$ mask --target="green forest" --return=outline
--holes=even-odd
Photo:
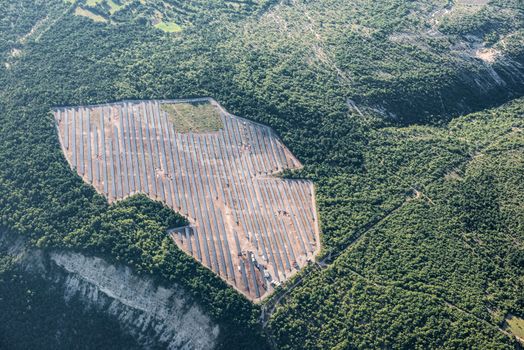
[[[131,266],[137,273],[152,276],[160,283],[175,282],[184,287],[221,327],[220,347],[224,349],[278,349],[461,348],[512,349],[518,347],[504,320],[510,315],[524,319],[524,207],[524,99],[524,5],[519,1],[490,1],[483,5],[471,5],[474,1],[422,0],[412,1],[390,0],[256,1],[252,2],[208,1],[131,1],[119,11],[111,11],[110,1],[78,3],[59,0],[0,0],[0,217],[0,233],[23,237],[44,251],[71,250]],[[287,294],[263,328],[259,320],[262,306],[253,304],[176,247],[166,234],[166,229],[184,224],[185,218],[140,194],[111,206],[68,167],[60,147],[50,108],[133,99],[168,99],[211,96],[232,113],[272,126],[305,168],[285,176],[311,179],[316,185],[323,246],[318,260],[328,262],[323,267],[310,266],[295,278],[303,281],[288,293],[285,285],[275,296]],[[80,303],[66,307],[46,281],[27,274],[7,254],[0,257],[0,347],[21,348],[35,346],[21,341],[28,332],[45,348],[74,348],[47,335],[53,327],[62,328],[76,318],[83,344],[102,344],[110,338],[124,350],[137,347],[130,336],[104,331],[117,326],[99,314],[83,310]],[[74,12],[82,4],[108,20],[98,22]],[[166,32],[155,27],[160,17],[181,26],[182,31]],[[32,309],[18,317],[18,310]]]

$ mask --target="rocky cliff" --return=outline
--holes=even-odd
[[[72,252],[48,252],[30,247],[21,239],[9,237],[5,234],[0,234],[0,257],[10,257],[19,270],[28,275],[42,277],[56,290],[66,304],[78,305],[89,313],[101,314],[117,323],[125,334],[130,335],[141,348],[196,349],[214,349],[220,329],[198,305],[188,297],[183,289],[177,285],[161,286],[148,277],[140,276],[127,267],[110,263],[103,259]],[[0,341],[2,335],[0,330]]]

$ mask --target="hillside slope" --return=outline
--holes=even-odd
[[[298,275],[305,280],[269,320],[269,339],[281,348],[370,347],[475,347],[512,348],[514,342],[500,330],[508,313],[522,319],[522,212],[520,196],[521,129],[524,54],[523,35],[523,6],[521,1],[355,0],[257,2],[237,14],[222,0],[211,10],[193,7],[191,15],[173,19],[183,30],[168,33],[151,25],[155,7],[147,6],[124,17],[98,22],[74,12],[77,4],[61,1],[0,1],[4,14],[0,20],[0,87],[0,142],[0,227],[45,250],[69,250],[105,259],[109,264],[125,264],[137,273],[152,276],[163,284],[179,283],[221,330],[217,343],[221,348],[268,348],[258,320],[260,307],[252,304],[176,248],[165,235],[166,229],[180,224],[185,220],[159,204],[138,196],[112,206],[70,170],[61,150],[49,110],[57,106],[83,105],[121,100],[213,96],[232,113],[270,125],[305,166],[302,171],[285,176],[307,178],[316,184],[325,256],[341,254],[326,270]],[[502,104],[516,98],[513,104],[465,117],[461,115]],[[187,8],[169,0],[173,10]]]
[[[374,224],[356,231],[341,255],[326,269],[311,269],[301,285],[289,294],[283,306],[278,308],[270,321],[270,329],[281,349],[368,348],[392,347],[397,348],[513,348],[515,344],[504,320],[509,314],[523,315],[524,300],[521,292],[524,287],[522,269],[524,261],[522,192],[524,156],[524,101],[520,99],[503,107],[455,119],[444,129],[426,127],[388,128],[377,131],[373,142],[376,146],[365,159],[379,158],[381,167],[372,169],[360,179],[356,176],[346,179],[355,187],[381,180],[383,176],[391,176],[399,192],[398,201],[386,214],[381,214]],[[338,215],[347,227],[355,222],[364,202],[355,198],[351,202],[350,215]],[[335,199],[321,195],[319,199],[326,206]]]

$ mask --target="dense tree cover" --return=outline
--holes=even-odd
[[[364,239],[327,270],[312,277],[275,316],[270,327],[280,348],[371,347],[506,347],[510,340],[493,328],[508,311],[522,316],[522,302],[518,297],[515,267],[521,264],[521,252],[508,244],[504,229],[518,233],[521,214],[517,205],[504,205],[506,212],[500,215],[497,205],[489,185],[499,173],[489,172],[468,182],[466,186],[443,184],[446,196],[434,194],[444,176],[520,121],[522,101],[499,111],[461,118],[444,125],[454,114],[496,104],[522,93],[522,36],[519,21],[503,26],[505,59],[490,66],[473,57],[468,48],[469,29],[450,29],[448,34],[433,35],[432,12],[446,5],[447,1],[287,1],[270,8],[258,7],[237,16],[226,10],[199,17],[177,35],[166,35],[132,16],[113,23],[98,23],[73,15],[70,7],[58,0],[37,6],[28,1],[0,1],[1,7],[10,9],[0,21],[2,37],[0,51],[0,145],[0,226],[31,238],[34,243],[49,249],[75,249],[127,263],[138,271],[181,284],[222,326],[223,348],[266,348],[256,321],[258,309],[227,286],[223,282],[180,251],[165,236],[165,228],[180,223],[181,218],[140,196],[109,207],[105,200],[70,170],[60,150],[50,111],[51,106],[85,104],[137,98],[169,98],[212,96],[234,113],[272,125],[305,165],[303,172],[289,175],[307,177],[316,182],[325,251],[338,251],[361,233],[363,228],[404,203],[406,196],[418,190],[439,204],[428,208],[423,196],[394,212],[396,216]],[[490,262],[501,254],[487,245],[475,248],[483,255],[476,256],[454,240],[460,235],[473,237],[467,243],[491,242],[506,253],[504,265]],[[421,230],[396,236],[406,221]],[[487,222],[482,222],[474,211],[469,218],[464,212],[470,208],[483,209]],[[520,17],[519,3],[497,4]],[[454,248],[447,261],[458,270],[437,264],[446,257],[448,247]],[[442,127],[423,125],[400,128],[400,124],[430,122]],[[502,45],[490,31],[483,40]],[[23,25],[10,25],[23,13]],[[25,36],[38,23],[38,35]],[[465,256],[472,259],[471,270],[461,258]],[[506,19],[495,16],[489,20],[496,24]],[[15,45],[21,51],[15,56],[9,54]],[[494,71],[505,83],[493,81]]]
[[[234,63],[237,58],[235,82],[258,100],[257,109],[264,103],[286,108],[293,101],[294,107],[303,106],[308,112],[317,111],[326,119],[349,98],[358,103],[383,112],[396,120],[414,122],[442,120],[442,115],[463,113],[501,100],[508,90],[522,95],[521,71],[508,60],[501,60],[491,67],[475,57],[475,48],[482,47],[483,37],[470,35],[467,31],[446,35],[439,31],[441,25],[435,23],[434,13],[446,2],[389,0],[380,2],[366,1],[326,1],[294,2],[293,6],[279,5],[266,16],[252,21],[242,28],[231,26],[230,30],[239,34],[241,45],[233,40],[224,54]],[[509,3],[501,10],[501,4],[494,5],[490,12],[503,12],[506,17],[490,19],[490,34],[499,33],[498,26],[504,26],[509,33],[496,47],[513,43],[522,47],[522,41],[514,35],[522,30],[522,5]],[[490,73],[492,68],[509,85],[500,90],[500,81],[495,81]],[[309,117],[310,123],[325,124]],[[283,118],[270,122],[278,126]],[[518,57],[518,53],[514,52],[506,58]],[[337,108],[330,111],[326,105]],[[290,143],[299,137],[290,137]]]
[[[32,2],[22,2],[18,4],[6,2],[2,3],[2,17],[0,17],[0,31],[2,35],[0,38],[0,58],[4,61],[13,50],[19,48],[25,40],[24,36],[34,28],[36,24],[48,14],[53,12],[53,9],[60,7],[58,4],[44,1],[36,1]],[[3,63],[1,69],[5,69]]]
[[[424,191],[425,186],[443,177],[454,168],[471,158],[476,152],[490,145],[494,138],[499,137],[511,131],[513,127],[521,125],[522,106],[520,102],[506,106],[504,110],[483,113],[455,119],[445,129],[425,126],[412,126],[408,128],[387,127],[375,131],[369,134],[368,147],[363,156],[364,169],[360,172],[332,174],[328,177],[318,177],[318,198],[321,215],[324,219],[322,223],[326,249],[334,249],[352,238],[359,233],[357,228],[365,226],[365,223],[373,221],[402,203],[406,195],[416,190]],[[340,230],[341,226],[348,230]],[[490,120],[496,117],[496,121]]]
[[[427,177],[417,176],[410,180],[422,179],[417,185],[419,192],[408,197],[398,209],[368,231],[327,269],[315,272],[295,291],[273,317],[270,327],[283,349],[364,348],[394,347],[399,348],[511,348],[511,341],[498,330],[505,327],[504,317],[512,313],[523,315],[524,309],[522,270],[524,266],[522,192],[524,124],[524,101],[520,100],[505,107],[456,119],[444,130],[439,129],[432,135],[420,132],[420,127],[382,129],[379,133],[395,135],[396,144],[389,144],[384,159],[393,163],[399,175],[409,180],[406,170],[425,169]],[[409,142],[412,148],[423,151],[425,142],[434,142],[434,149],[449,147],[450,137],[471,150],[471,155],[456,155],[461,160],[451,167],[433,162],[433,157],[411,154],[398,145]],[[296,341],[305,337],[306,346]],[[410,161],[421,162],[414,167]]]
[[[494,329],[444,304],[437,297],[418,293],[392,286],[375,285],[348,271],[342,266],[332,266],[321,274],[310,279],[306,285],[298,290],[293,298],[287,302],[285,310],[281,310],[274,316],[271,327],[280,349],[363,349],[378,348],[413,349],[444,348],[448,349],[467,348],[512,348],[509,339]]]

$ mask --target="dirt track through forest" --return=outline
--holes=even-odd
[[[276,310],[278,306],[284,302],[289,294],[306,280],[308,276],[315,272],[327,268],[332,264],[343,254],[347,253],[351,248],[355,246],[369,233],[386,221],[410,202],[411,196],[406,196],[403,201],[399,202],[396,206],[385,212],[382,216],[367,223],[360,228],[344,243],[338,248],[332,249],[324,254],[322,258],[302,274],[296,277],[292,284],[285,286],[273,295],[263,306],[260,320],[263,327],[266,327],[272,315]],[[425,186],[429,186],[440,181],[451,171],[457,171],[464,168],[475,159],[477,155],[484,152],[498,143],[503,139],[516,132],[521,132],[517,129],[511,128],[502,133],[491,142],[486,145],[479,147],[459,164],[444,170],[442,176],[436,178]],[[504,334],[509,336],[509,333],[497,326],[487,321],[482,319],[466,310],[459,307],[439,297],[443,303],[464,313],[500,331]],[[432,204],[432,200],[422,192],[410,185],[408,189],[421,193],[420,197]],[[354,270],[349,271],[364,279],[375,286],[384,286],[368,279]]]

